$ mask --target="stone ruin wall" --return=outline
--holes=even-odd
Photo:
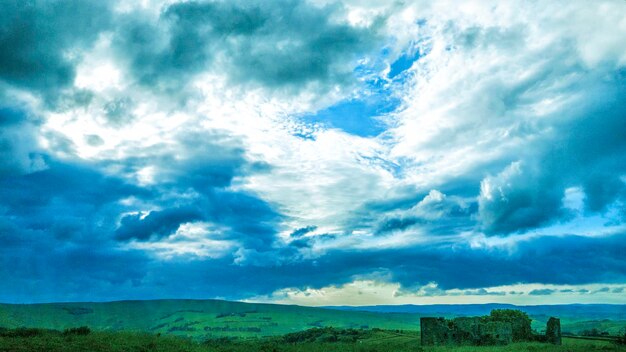
[[[550,317],[547,323],[546,333],[545,335],[547,342],[557,345],[562,345],[562,337],[561,332],[560,319],[554,318],[555,317]]]
[[[426,317],[420,319],[421,331],[421,344],[425,346],[450,345],[507,345],[513,341],[513,329],[511,323],[507,322],[495,321],[490,320],[484,317],[461,317],[450,320],[442,318]],[[560,345],[561,339],[560,320],[556,318],[549,318],[545,335],[534,335],[531,337],[533,341],[540,341]]]

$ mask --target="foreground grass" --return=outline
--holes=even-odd
[[[379,330],[358,333],[353,341],[337,341],[327,342],[318,340],[314,341],[292,342],[284,338],[272,338],[241,340],[228,340],[224,339],[210,340],[202,343],[179,337],[127,332],[93,332],[86,335],[65,334],[53,331],[41,332],[33,336],[22,336],[0,337],[0,352],[32,352],[36,351],[65,352],[83,351],[104,352],[243,352],[259,351],[264,352],[348,352],[442,352],[446,351],[463,352],[477,351],[494,352],[538,351],[559,352],[614,351],[626,351],[626,348],[618,346],[610,342],[568,339],[564,339],[564,346],[558,346],[536,343],[519,343],[506,346],[480,347],[465,346],[459,347],[421,347],[419,343],[419,334],[415,332],[402,332]]]

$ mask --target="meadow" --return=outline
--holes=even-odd
[[[168,335],[174,335],[201,340],[218,337],[231,337],[246,338],[276,336],[317,327],[332,326],[339,328],[377,328],[393,330],[416,329],[419,325],[419,314],[391,313],[354,312],[296,306],[246,303],[215,300],[158,300],[156,301],[129,301],[102,303],[66,303],[23,305],[0,305],[0,327],[13,328],[25,327],[62,330],[70,327],[87,326],[97,331],[129,331]]]
[[[424,312],[380,312],[328,309],[286,305],[247,303],[217,300],[155,300],[151,301],[128,301],[97,303],[63,303],[16,305],[0,304],[0,327],[11,328],[25,327],[60,330],[80,326],[87,326],[96,331],[111,331],[142,332],[191,338],[197,341],[223,337],[252,338],[277,336],[309,329],[329,326],[345,329],[373,329],[413,331],[419,330],[419,319],[423,316],[442,316],[449,317],[488,314],[492,306],[481,306],[437,307],[427,306],[417,307]],[[617,336],[626,326],[625,316],[622,306],[612,307],[602,314],[602,307],[595,307],[573,306],[567,310],[561,309],[554,314],[562,319],[562,331],[579,335],[592,329]],[[534,329],[541,332],[550,314],[543,309],[539,312],[535,306],[535,314],[530,314]]]
[[[492,306],[435,307],[421,306],[422,312],[380,312],[317,308],[285,305],[245,303],[216,300],[157,300],[153,301],[129,301],[98,303],[63,303],[18,305],[0,304],[0,352],[74,351],[201,352],[234,352],[357,351],[367,352],[418,351],[484,351],[488,352],[539,351],[626,351],[624,347],[607,340],[587,340],[564,337],[562,346],[537,343],[516,343],[506,346],[476,347],[424,347],[420,346],[419,319],[423,316],[447,316],[475,315]],[[559,308],[564,334],[580,335],[591,330],[596,334],[623,335],[626,326],[620,306],[601,314],[602,309],[588,309],[575,305],[572,309]],[[545,327],[544,319],[550,315],[542,308],[533,315],[533,327],[538,331]]]
[[[124,332],[65,332],[49,330],[13,330],[0,331],[0,352],[37,352],[41,351],[60,352],[76,352],[80,351],[107,352],[264,352],[376,352],[473,352],[477,351],[494,352],[538,351],[559,352],[614,351],[626,351],[626,347],[607,341],[584,340],[565,338],[562,346],[537,343],[517,343],[505,346],[475,347],[471,346],[451,347],[420,347],[419,333],[415,331],[375,330],[347,330],[326,328],[309,330],[298,334],[289,334],[284,336],[252,339],[234,339],[222,338],[200,341],[170,335]]]

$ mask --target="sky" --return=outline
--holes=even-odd
[[[626,0],[500,1],[248,0],[135,0],[6,0],[0,18],[0,302],[16,303],[173,298],[208,298],[307,305],[473,303],[497,302],[521,304],[626,303]]]

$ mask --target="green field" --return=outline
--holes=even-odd
[[[12,328],[27,327],[63,330],[70,327],[87,326],[96,331],[115,331],[157,333],[193,338],[197,341],[210,338],[223,337],[255,338],[281,335],[317,327],[327,327],[363,329],[379,328],[389,330],[418,331],[420,316],[433,316],[433,313],[391,313],[352,311],[270,304],[259,304],[213,300],[154,300],[152,301],[128,301],[101,303],[64,303],[21,305],[0,304],[0,327]],[[597,319],[599,316],[577,316],[570,314],[561,317],[563,331],[578,334],[586,330],[596,329],[616,335],[626,328],[626,322],[617,315],[611,319]],[[531,316],[534,327],[538,332],[544,329],[548,315]]]
[[[159,300],[157,301],[128,301],[104,303],[86,303],[19,305],[0,305],[0,327],[14,328],[21,327],[29,327],[53,329],[62,329],[79,326],[88,326],[94,330],[105,331],[130,331],[158,333],[204,339],[214,337],[254,337],[275,336],[316,327],[331,326],[339,328],[371,328],[411,330],[419,330],[419,315],[414,314],[394,313],[350,312],[297,306],[245,303],[214,300]]]
[[[402,332],[379,330],[362,330],[347,332],[335,329],[334,332],[340,334],[339,340],[333,341],[318,340],[314,341],[293,341],[285,337],[276,337],[257,339],[235,340],[211,340],[202,342],[180,337],[140,333],[118,332],[92,332],[87,335],[64,334],[57,331],[41,331],[31,336],[3,337],[0,333],[0,352],[37,352],[41,351],[58,352],[64,351],[69,352],[87,351],[98,352],[147,352],[151,351],[172,352],[250,352],[258,351],[267,352],[293,352],[297,351],[308,352],[338,351],[365,352],[406,352],[410,351],[437,352],[452,351],[465,352],[474,351],[497,352],[532,351],[575,352],[598,351],[625,351],[626,348],[607,341],[593,341],[570,339],[564,339],[563,345],[559,346],[537,343],[517,343],[506,346],[478,347],[465,346],[459,347],[420,347],[419,334],[412,332]],[[345,336],[352,337],[349,341],[342,341]]]

